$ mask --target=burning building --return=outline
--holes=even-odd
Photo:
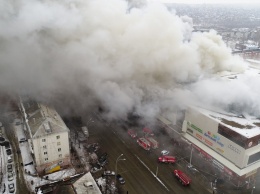
[[[231,108],[227,109],[208,108],[195,106],[189,107],[186,111],[182,128],[184,138],[190,142],[193,148],[197,149],[200,153],[209,159],[216,168],[234,184],[238,187],[246,185],[250,187],[254,186],[256,174],[260,166],[260,121],[259,117],[243,113],[240,107],[237,110],[234,103]],[[230,82],[239,79],[241,75],[236,75],[222,76]],[[259,76],[259,71],[256,69],[250,69],[245,74],[250,74],[250,76]],[[240,115],[238,112],[239,109],[241,110]],[[225,100],[224,96],[221,100]]]

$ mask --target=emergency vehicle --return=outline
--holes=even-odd
[[[174,170],[173,173],[175,176],[179,181],[180,183],[181,181],[182,185],[187,186],[193,181],[185,174],[180,170]]]
[[[128,133],[132,138],[136,138],[137,136],[137,132],[135,130],[131,129],[130,130],[129,128]]]
[[[153,131],[149,128],[148,127],[144,127],[143,130],[143,132],[145,135],[146,136],[150,135],[148,136],[154,136],[154,135]]]
[[[150,144],[151,148],[155,149],[159,147],[159,145],[158,140],[157,142],[154,138],[150,137],[146,137],[146,140],[148,140]]]
[[[173,156],[161,156],[158,158],[158,162],[165,163],[172,163],[172,164],[176,162],[176,158]]]
[[[150,142],[144,138],[139,138],[138,137],[137,142],[142,148],[146,150],[150,150],[150,146],[151,148],[150,143]]]

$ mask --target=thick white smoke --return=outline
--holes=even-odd
[[[99,103],[108,110],[107,116],[112,118],[125,117],[127,113],[135,109],[139,114],[152,117],[163,111],[171,111],[177,108],[184,108],[186,104],[197,103],[198,90],[191,88],[190,82],[197,83],[196,88],[202,93],[208,94],[207,99],[211,96],[204,82],[196,82],[221,71],[233,71],[242,72],[247,67],[243,61],[232,56],[230,51],[219,36],[213,31],[206,33],[192,33],[192,20],[186,16],[180,17],[169,11],[162,4],[152,3],[146,5],[142,2],[139,8],[132,7],[124,0],[47,0],[43,1],[27,0],[0,0],[0,91],[16,94],[27,94],[39,100],[44,100],[50,103],[59,103],[68,106],[79,106],[86,109],[94,104]]]

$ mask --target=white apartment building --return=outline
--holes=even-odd
[[[34,101],[27,100],[27,101],[20,102],[20,109],[23,115],[24,119],[24,123],[26,127],[24,129],[29,143],[31,148],[31,152],[34,158],[36,169],[39,175],[43,175],[51,173],[67,167],[70,165],[70,155],[69,134],[69,130],[59,115],[54,109]]]

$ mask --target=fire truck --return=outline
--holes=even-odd
[[[146,137],[146,141],[147,139],[150,144],[151,148],[156,149],[160,146],[159,145],[158,140],[157,142],[154,138],[150,137]]]
[[[150,143],[147,139],[143,138],[139,138],[138,137],[137,142],[142,148],[146,150],[150,150],[151,145],[150,144]]]
[[[149,128],[148,127],[144,127],[143,130],[144,136],[154,136],[154,135],[153,131]]]
[[[181,181],[182,185],[187,186],[193,181],[185,174],[180,170],[174,170],[173,173],[175,176],[179,181],[180,183]]]

